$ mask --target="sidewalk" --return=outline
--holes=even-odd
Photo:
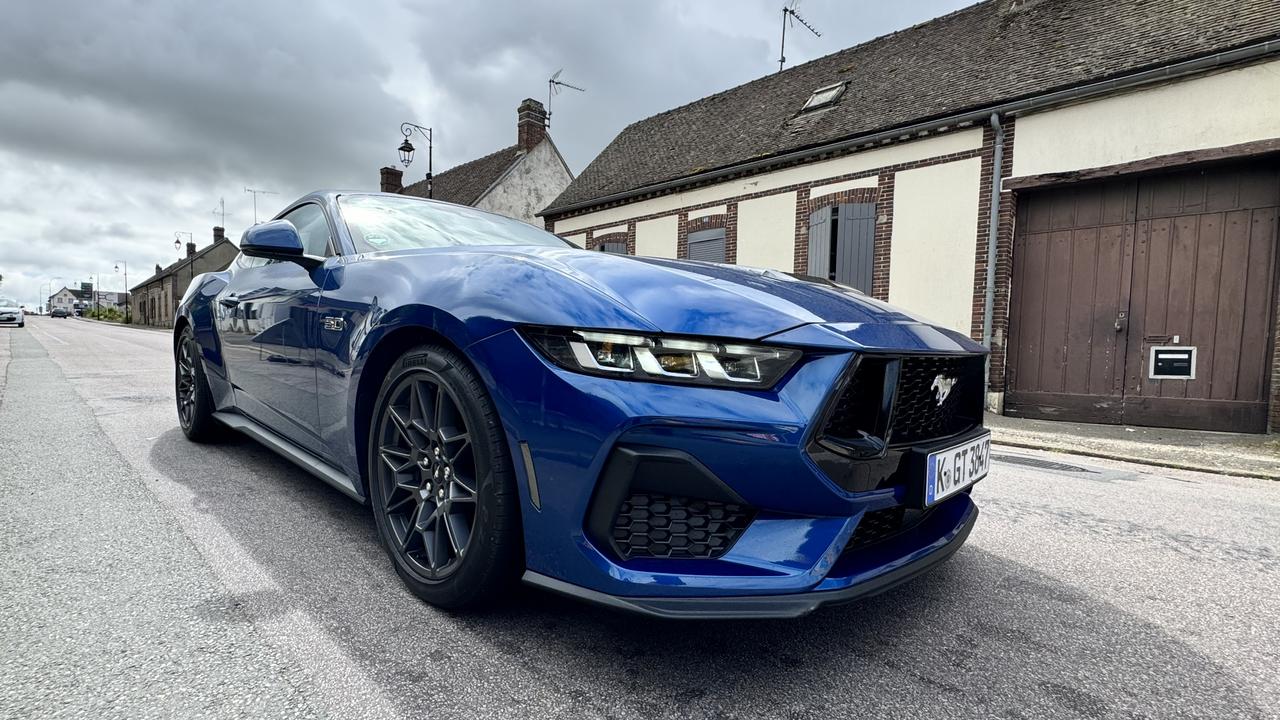
[[[1257,435],[1188,430],[1023,419],[987,414],[984,423],[991,429],[993,442],[1002,445],[1040,449],[1175,468],[1274,480],[1280,480],[1280,435]]]

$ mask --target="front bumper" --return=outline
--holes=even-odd
[[[834,342],[811,353],[771,391],[741,391],[618,380],[571,373],[549,364],[513,330],[496,335],[467,348],[493,392],[516,462],[526,548],[526,581],[562,593],[627,610],[663,617],[792,617],[826,604],[883,592],[946,559],[965,541],[978,513],[966,492],[940,503],[912,525],[884,540],[846,552],[861,522],[879,512],[911,503],[911,488],[899,483],[853,492],[834,482],[807,451],[813,438],[812,425],[854,356],[854,349]],[[630,557],[596,521],[610,461],[629,448],[661,449],[691,459],[732,497],[718,499],[751,508],[751,520],[722,553]],[[703,487],[695,497],[708,497]]]
[[[845,603],[883,593],[924,573],[950,558],[966,540],[976,521],[978,508],[969,501],[960,524],[898,564],[884,566],[880,571],[838,590],[821,590],[781,595],[746,595],[702,598],[688,597],[628,597],[605,594],[527,570],[523,578],[526,583],[561,594],[608,607],[665,619],[779,619],[803,616],[824,605]]]

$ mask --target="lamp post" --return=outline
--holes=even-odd
[[[114,269],[118,274],[121,270],[121,266],[123,266],[123,271],[125,299],[125,324],[130,324],[130,295],[127,276],[127,262],[121,260],[117,260]]]
[[[43,288],[48,288],[48,292],[44,296],[44,304],[46,313],[51,313],[52,309],[48,301],[51,293],[51,287],[55,280],[62,280],[61,276],[51,276],[48,281],[41,286]]]
[[[427,140],[428,146],[428,170],[426,175],[427,187],[427,198],[433,197],[432,187],[433,183],[433,130],[413,123],[405,122],[401,126],[401,131],[405,139],[398,148],[402,164],[407,168],[411,164],[415,150],[410,138],[415,130]]]
[[[175,239],[174,243],[175,249],[179,251],[179,261],[182,261],[181,249],[182,245],[180,236],[186,235],[189,243],[194,246],[193,233],[182,231],[175,231],[174,235]],[[187,261],[189,268],[189,275],[188,288],[194,277],[194,257],[189,257]],[[172,309],[175,313],[177,304],[182,296],[185,295],[185,287],[182,293],[176,293],[176,283],[174,283],[175,292],[173,294],[174,307]],[[177,270],[175,268],[175,279]]]

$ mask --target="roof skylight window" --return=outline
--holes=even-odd
[[[809,111],[830,105],[836,102],[843,93],[848,82],[843,81],[838,83],[826,86],[818,89],[813,92],[801,110],[801,112]]]

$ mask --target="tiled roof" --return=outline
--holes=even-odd
[[[623,131],[544,212],[751,161],[1084,84],[1279,37],[1280,11],[1274,0],[991,0],[768,76],[632,124]],[[847,80],[847,90],[834,106],[796,117],[813,90]],[[1211,111],[1188,107],[1188,112]]]
[[[516,144],[493,153],[455,167],[435,175],[433,186],[433,198],[462,205],[472,205],[524,154]],[[427,196],[427,182],[423,180],[404,187],[403,194],[423,197]]]
[[[199,250],[192,256],[182,258],[168,265],[141,282],[134,285],[130,290],[131,293],[144,286],[168,275],[180,268],[185,268],[188,264],[193,263],[215,249],[219,247],[221,243],[228,243],[231,241],[224,239],[218,240]]]

